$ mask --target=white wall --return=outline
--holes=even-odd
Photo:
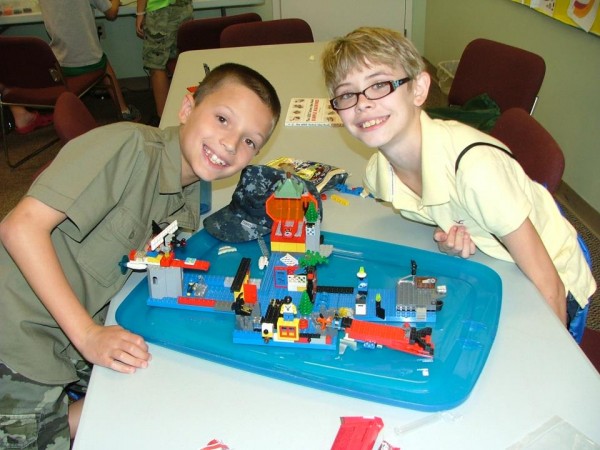
[[[374,26],[390,28],[410,36],[412,21],[405,21],[407,3],[411,4],[413,0],[372,0],[368,1],[360,0],[273,0],[274,18],[302,18],[310,24],[315,41],[326,41],[344,35],[361,26]]]

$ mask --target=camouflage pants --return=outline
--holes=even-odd
[[[55,385],[47,385],[30,380],[13,371],[0,362],[0,449],[17,449],[36,450],[40,449],[65,450],[70,449],[70,432],[68,422],[68,409],[69,399],[67,393],[71,388],[81,393],[85,392],[91,371],[91,366],[84,361],[74,361],[80,381],[69,386]]]
[[[177,56],[176,35],[180,24],[193,18],[193,8],[191,0],[177,0],[175,3],[161,9],[147,13],[145,18],[144,27],[144,39],[142,52],[143,66],[147,69],[155,69],[164,70],[168,60]]]

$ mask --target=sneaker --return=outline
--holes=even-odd
[[[43,115],[36,111],[34,113],[34,119],[27,125],[23,127],[15,127],[15,131],[19,134],[24,135],[32,132],[38,128],[49,126],[53,123],[53,114],[45,114]]]
[[[122,120],[127,121],[140,122],[141,118],[141,114],[139,110],[135,106],[130,104],[131,105],[128,105],[129,112],[123,112],[122,115]]]

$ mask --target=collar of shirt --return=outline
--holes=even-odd
[[[421,154],[422,188],[423,192],[422,197],[422,206],[431,206],[443,204],[450,201],[450,196],[448,184],[448,180],[454,178],[454,174],[448,174],[449,166],[448,161],[453,158],[449,156],[445,143],[451,136],[446,136],[446,131],[433,120],[423,111],[421,113]]]
[[[200,182],[195,182],[184,188],[181,185],[181,173],[182,167],[181,156],[181,152],[179,140],[179,126],[174,126],[163,129],[165,146],[161,156],[162,162],[160,166],[159,181],[159,189],[161,194],[173,194],[182,193],[188,214],[178,214],[178,220],[180,223],[180,227],[195,230],[199,227],[200,219],[199,204],[200,206]],[[173,174],[178,174],[178,176],[173,176]]]
[[[447,203],[450,198],[447,182],[448,177],[444,143],[444,130],[435,123],[426,113],[421,112],[421,131],[422,135],[421,156],[422,160],[421,167],[423,182],[423,194],[421,199],[403,183],[396,175],[391,165],[381,152],[373,156],[369,162],[366,170],[365,183],[369,189],[374,191],[377,197],[385,201],[392,202],[394,206],[399,209],[412,210],[419,209],[425,206],[437,205]]]
[[[181,153],[179,142],[179,127],[169,127],[162,131],[164,135],[165,150],[161,155],[162,161],[160,165],[159,184],[159,189],[161,194],[172,194],[182,191],[181,180],[181,172],[182,168]],[[177,177],[173,176],[174,172],[180,175]]]

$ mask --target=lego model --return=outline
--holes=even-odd
[[[404,352],[426,357],[433,356],[433,351],[434,347],[431,339],[432,327],[426,327],[418,330],[405,322],[402,327],[391,326],[363,321],[348,319],[343,319],[341,327],[345,330],[346,335],[343,339],[343,344],[346,345],[353,341],[362,342],[365,347],[373,349],[380,346],[385,347]]]
[[[189,280],[184,284],[184,269],[207,272],[210,266],[210,262],[189,258],[183,260],[175,259],[174,247],[185,246],[185,241],[177,239],[175,234],[179,227],[176,220],[162,230],[157,229],[157,225],[153,223],[155,234],[148,244],[147,249],[142,251],[132,250],[122,264],[124,269],[128,268],[134,270],[147,270],[148,287],[151,298],[185,298],[205,295],[206,287],[201,277],[196,276],[196,280]],[[184,285],[186,288],[186,296],[183,296]]]
[[[410,317],[414,322],[434,321],[435,313],[441,309],[443,305],[442,298],[446,296],[447,290],[445,285],[437,285],[437,279],[433,277],[416,276],[417,265],[414,259],[411,263],[411,274],[399,280],[396,287],[396,305],[397,311],[402,313],[406,317]]]
[[[341,424],[335,439],[330,450],[372,450],[379,434],[384,425],[382,419],[378,417],[367,418],[363,417],[340,417]]]
[[[315,251],[319,249],[320,225],[317,200],[310,192],[304,192],[304,185],[298,181],[288,176],[288,178],[276,186],[275,191],[266,201],[266,212],[273,221],[271,233],[271,251],[303,253],[307,250]]]
[[[233,343],[255,345],[287,346],[344,351],[347,347],[372,349],[384,347],[428,358],[433,357],[434,349],[430,327],[418,329],[409,323],[416,321],[434,321],[446,291],[431,277],[418,277],[416,262],[412,261],[411,274],[399,280],[396,289],[369,286],[366,267],[358,267],[356,286],[328,286],[318,277],[319,266],[327,264],[332,248],[321,243],[320,220],[317,199],[303,191],[302,185],[289,178],[279,184],[267,201],[266,210],[273,220],[269,253],[265,240],[259,240],[262,263],[258,265],[263,275],[260,279],[251,278],[251,259],[242,256],[234,277],[198,274],[198,270],[208,271],[208,266],[196,263],[184,267],[168,252],[160,256],[161,264],[150,264],[148,255],[143,256],[148,268],[149,305],[234,314]],[[166,241],[172,230],[152,240],[157,246]],[[401,322],[404,326],[396,326],[393,322]],[[183,268],[196,269],[183,272]]]

